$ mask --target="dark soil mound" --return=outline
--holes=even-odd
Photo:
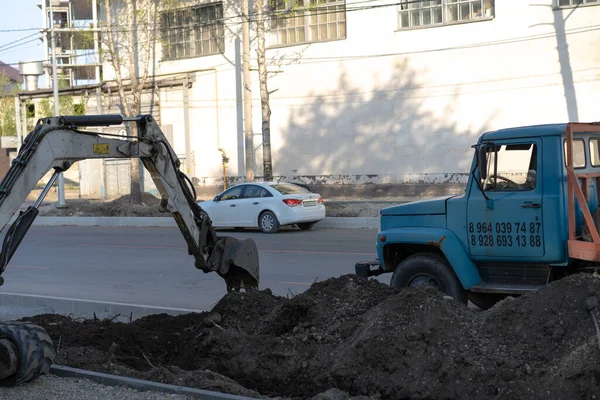
[[[170,213],[161,213],[158,209],[160,203],[160,199],[149,193],[142,193],[142,204],[138,205],[130,203],[130,196],[126,195],[112,201],[107,202],[82,199],[67,199],[67,208],[56,209],[55,205],[51,205],[40,207],[40,215],[45,216],[64,216],[97,217],[115,217],[119,216],[144,217],[170,217]]]
[[[586,307],[600,297],[600,279],[590,275],[575,275],[554,283],[538,292],[515,299],[509,298],[487,311],[475,312],[432,289],[409,289],[398,291],[376,281],[365,281],[349,275],[313,284],[309,290],[291,299],[272,295],[269,290],[226,294],[210,313],[175,316],[155,315],[127,324],[96,320],[80,322],[54,315],[42,315],[28,319],[45,327],[59,348],[57,363],[71,366],[251,396],[277,396],[293,398],[346,399],[351,395],[387,399],[544,399],[591,398],[600,396],[600,351],[593,320]]]

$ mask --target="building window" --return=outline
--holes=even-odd
[[[160,16],[162,49],[162,60],[173,60],[222,53],[224,52],[223,3],[215,3],[206,5],[196,6],[170,11],[162,12]]]
[[[592,5],[596,5],[600,4],[600,0],[556,0],[556,3],[558,7],[574,7],[576,6],[589,4]]]
[[[273,0],[272,7],[275,15],[271,19],[271,42],[272,46],[283,45],[290,45],[333,40],[346,38],[346,19],[345,0],[295,0],[295,5],[289,13],[285,12],[287,4],[286,0]]]
[[[401,2],[399,13],[399,28],[411,28],[425,26],[430,26],[473,21],[490,18],[494,16],[494,0],[412,0]]]

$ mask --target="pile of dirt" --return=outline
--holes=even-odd
[[[142,205],[137,205],[131,204],[129,195],[123,196],[115,200],[109,201],[82,199],[67,199],[67,207],[60,209],[56,208],[56,203],[44,205],[40,208],[40,216],[47,216],[109,217],[121,216],[122,217],[170,217],[169,213],[159,213],[158,206],[160,202],[159,198],[149,193],[143,193],[142,198]],[[389,205],[378,203],[326,203],[326,217],[377,217],[380,209]]]
[[[174,316],[154,315],[127,324],[97,320],[77,321],[57,315],[43,315],[26,318],[47,328],[58,349],[57,364],[256,397],[308,399],[347,399],[351,396],[376,399],[431,399],[484,398],[497,399],[598,398],[600,394],[600,350],[592,316],[598,317],[597,305],[600,294],[600,278],[581,274],[562,279],[537,292],[514,299],[508,298],[487,311],[471,310],[436,290],[413,288],[400,291],[374,280],[368,281],[349,275],[315,283],[306,292],[291,298],[274,296],[269,290],[226,294],[209,313]]]
[[[40,216],[67,216],[92,217],[170,217],[170,214],[159,212],[158,208],[161,200],[148,192],[142,194],[142,204],[140,205],[130,203],[130,196],[127,195],[111,201],[90,200],[82,199],[67,199],[67,208],[56,208],[55,204],[47,205],[40,207]]]

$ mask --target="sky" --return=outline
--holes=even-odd
[[[37,5],[41,0],[0,0],[0,61],[7,63],[17,63],[20,61],[43,60],[44,56],[44,47],[41,40],[35,40],[25,44],[25,42],[41,37],[39,30],[42,25],[42,12]],[[10,30],[15,30],[18,29],[31,29],[29,30],[14,32],[4,32]],[[11,44],[11,42],[23,39],[21,42]],[[35,27],[38,30],[30,30]]]
[[[44,51],[42,41],[38,38],[42,36],[39,31],[42,25],[42,15],[41,10],[37,5],[42,0],[0,0],[0,61],[9,64],[15,63],[14,67],[18,69],[18,61],[42,60],[44,57]],[[10,30],[21,30],[23,31],[6,32]],[[42,79],[40,79],[40,87],[42,83]],[[23,41],[13,43],[13,42],[21,40]]]

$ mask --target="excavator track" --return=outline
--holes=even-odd
[[[15,386],[35,379],[44,374],[47,374],[55,358],[55,352],[53,343],[47,332],[40,326],[28,323],[18,322],[5,322],[0,324],[0,347],[1,345],[0,368],[1,373],[0,382],[0,386]]]

